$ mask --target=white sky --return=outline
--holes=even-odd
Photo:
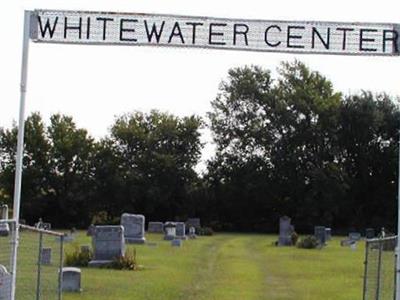
[[[59,112],[73,116],[78,125],[87,129],[92,136],[100,137],[106,134],[116,115],[135,110],[148,111],[154,108],[181,116],[193,114],[205,115],[217,93],[219,84],[226,76],[228,69],[232,67],[254,64],[275,70],[281,61],[301,60],[313,69],[318,70],[332,80],[336,89],[346,93],[367,89],[376,92],[386,92],[392,95],[400,95],[400,78],[396,77],[400,69],[400,58],[276,54],[235,51],[141,47],[48,45],[30,43],[27,106],[27,115],[33,111],[40,111],[46,120],[51,114]],[[177,0],[67,0],[0,0],[0,126],[8,127],[18,118],[19,98],[19,85],[23,16],[23,9],[59,9],[155,13],[251,19],[380,22],[400,23],[398,0],[362,0],[332,1],[310,0],[301,1],[285,0],[266,1],[256,0],[239,1],[225,0],[205,0],[199,1]],[[207,143],[202,157],[203,162],[213,154],[210,133],[204,132],[203,141]]]

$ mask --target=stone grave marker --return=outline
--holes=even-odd
[[[201,226],[200,218],[190,218],[186,221],[186,225],[189,229],[191,226],[195,228],[197,229],[202,227]]]
[[[10,232],[10,228],[8,222],[9,221],[4,220],[0,220],[0,236],[7,237],[5,236],[9,236]]]
[[[323,226],[315,226],[314,229],[314,235],[317,240],[318,240],[320,245],[325,245],[326,243],[326,228]]]
[[[125,255],[125,250],[124,227],[122,226],[96,226],[95,233],[92,237],[93,260],[89,262],[89,266],[99,266],[110,263],[113,259],[117,257],[121,257]]]
[[[7,270],[5,266],[1,265],[0,266],[0,300],[10,300],[11,298],[11,275]]]
[[[41,255],[41,264],[44,265],[50,265],[51,263],[52,249],[50,248],[42,248]]]
[[[366,231],[366,237],[367,239],[371,239],[375,238],[375,232],[374,228],[367,228]]]
[[[195,239],[197,238],[196,233],[196,231],[194,227],[193,226],[189,228],[189,238],[191,239]]]
[[[0,215],[0,219],[4,220],[8,220],[8,214],[9,216],[8,210],[8,206],[5,204],[4,204],[0,206],[0,211],[1,211]]]
[[[171,241],[171,246],[176,247],[181,247],[182,245],[182,240],[180,239],[175,239]]]
[[[361,238],[361,234],[358,232],[350,232],[349,235],[349,239],[353,241],[359,241]]]
[[[291,220],[288,216],[284,216],[280,218],[279,223],[279,235],[278,246],[291,246],[292,244],[292,240],[291,236],[293,232],[292,229]]]
[[[185,240],[187,239],[185,225],[185,223],[181,222],[177,222],[176,225],[176,238],[180,239]]]
[[[62,290],[66,292],[80,292],[82,291],[81,286],[81,269],[74,267],[63,267],[62,270]]]
[[[161,222],[149,222],[148,225],[148,232],[151,233],[164,233],[164,224]]]
[[[329,241],[332,239],[332,232],[331,228],[325,228],[326,234],[326,240]]]
[[[145,217],[142,215],[138,215],[126,213],[124,213],[121,217],[121,224],[124,228],[124,232],[125,240],[128,243],[142,244],[145,243],[145,236],[144,238],[145,230]]]
[[[164,226],[165,231],[164,240],[174,240],[176,236],[176,223],[172,222],[166,222]]]

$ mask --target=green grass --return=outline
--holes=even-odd
[[[108,300],[112,299],[125,300],[137,299],[162,300],[174,299],[195,300],[252,300],[279,300],[322,300],[344,300],[361,299],[362,287],[364,248],[363,243],[358,243],[358,248],[354,251],[346,247],[340,247],[338,238],[333,239],[326,248],[319,250],[305,250],[292,247],[276,247],[272,245],[277,236],[256,234],[218,234],[212,237],[201,237],[196,240],[185,241],[182,248],[172,248],[169,242],[163,241],[161,235],[147,234],[147,241],[158,244],[156,246],[142,245],[128,245],[136,248],[138,262],[145,268],[140,271],[122,271],[88,268],[82,268],[82,293],[65,293],[63,300]],[[90,244],[90,239],[81,231],[75,242],[79,244]],[[74,245],[68,243],[65,251],[70,251]]]

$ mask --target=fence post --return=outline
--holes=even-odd
[[[366,294],[367,288],[367,283],[368,265],[368,261],[369,247],[369,243],[370,242],[366,241],[365,252],[364,270],[364,278],[363,295],[363,300],[367,300]]]
[[[383,241],[380,241],[379,244],[379,249],[378,262],[377,279],[376,299],[376,300],[380,300],[381,276],[382,257],[383,245]]]
[[[40,296],[41,278],[41,269],[42,253],[43,235],[43,234],[41,231],[39,234],[39,250],[37,268],[37,277],[36,296],[36,300],[40,300]]]
[[[62,282],[63,276],[62,272],[63,266],[63,254],[64,250],[63,249],[64,239],[64,235],[63,235],[61,236],[60,237],[60,260],[59,277],[58,294],[58,299],[61,300],[62,300]]]

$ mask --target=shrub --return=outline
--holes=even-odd
[[[297,245],[298,240],[299,238],[299,236],[294,230],[291,235],[292,246],[293,245]]]
[[[73,251],[69,253],[66,253],[65,260],[65,265],[67,266],[82,267],[87,267],[89,263],[90,260],[92,260],[93,255],[92,251],[81,251],[81,250],[78,245],[75,245]]]
[[[314,249],[318,247],[319,245],[319,243],[317,239],[313,236],[308,236],[303,239],[302,239],[297,243],[297,247],[299,248],[308,249]]]
[[[212,236],[214,233],[213,229],[210,227],[202,227],[198,229],[198,234],[202,236]]]
[[[125,256],[118,257],[113,260],[110,264],[106,266],[108,268],[122,270],[137,270],[138,266],[136,258],[136,249],[132,250],[134,251],[126,251]]]

